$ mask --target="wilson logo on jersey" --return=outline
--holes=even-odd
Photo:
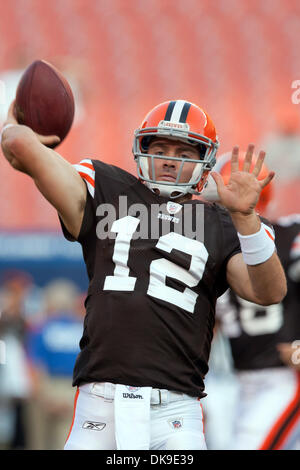
[[[93,164],[91,160],[89,159],[84,159],[78,164],[73,165],[79,174],[84,180],[87,185],[88,190],[91,196],[94,198],[95,186],[95,172]]]
[[[132,393],[123,393],[122,396],[123,394],[123,398],[128,399],[143,399],[142,395],[135,395]]]

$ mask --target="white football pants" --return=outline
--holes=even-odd
[[[197,398],[164,390],[150,389],[151,400],[148,412],[149,417],[147,425],[150,431],[149,444],[149,450],[206,450],[206,445],[204,435],[202,406]],[[80,386],[77,390],[75,397],[73,421],[64,449],[69,450],[116,450],[121,448],[117,446],[116,432],[116,410],[114,397],[115,389],[115,384],[91,383]],[[126,447],[126,435],[122,437],[125,444],[121,449],[134,449],[134,424],[131,413],[125,413],[122,418],[125,423],[123,427],[124,433],[129,435],[130,444]],[[127,387],[128,393],[120,394],[135,399],[134,407],[139,405],[139,387]],[[159,395],[159,404],[154,404]],[[137,446],[136,450],[145,448]],[[128,425],[126,430],[126,418]]]

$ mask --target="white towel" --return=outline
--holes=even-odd
[[[135,387],[116,384],[114,403],[115,405],[115,428],[117,448],[119,450],[149,450],[150,444],[150,402],[152,387]]]

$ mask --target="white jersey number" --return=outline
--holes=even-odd
[[[199,241],[188,238],[173,232],[171,232],[159,238],[156,247],[167,253],[171,253],[174,248],[191,256],[190,268],[187,270],[180,266],[164,258],[157,259],[151,262],[149,283],[147,294],[151,296],[175,305],[193,314],[198,295],[189,288],[197,286],[203,275],[208,257],[208,253],[203,243]],[[111,231],[117,233],[114,250],[113,259],[115,265],[114,276],[106,276],[103,290],[133,291],[136,283],[136,278],[129,276],[129,272],[128,261],[131,239],[139,224],[140,220],[131,216],[127,216],[114,222]],[[166,286],[166,276],[183,282],[187,286],[183,293],[173,288]]]
[[[131,239],[139,224],[139,219],[129,216],[124,217],[113,222],[111,230],[112,232],[117,233],[113,256],[113,261],[115,265],[114,276],[106,276],[104,286],[104,290],[133,291],[136,283],[136,277],[129,277],[129,269],[127,265],[129,254]]]

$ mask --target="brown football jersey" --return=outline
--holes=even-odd
[[[97,160],[85,160],[75,166],[86,182],[89,190],[82,225],[78,239],[82,247],[90,283],[85,303],[86,309],[83,334],[80,344],[81,351],[75,364],[73,386],[86,382],[110,382],[128,385],[164,388],[200,397],[204,396],[204,377],[208,369],[207,365],[213,332],[216,300],[228,287],[226,279],[226,265],[231,256],[240,252],[239,240],[228,212],[215,204],[205,203],[199,200],[192,200],[179,204],[159,196],[150,190],[135,177],[125,171]],[[65,238],[73,239],[62,224]]]

